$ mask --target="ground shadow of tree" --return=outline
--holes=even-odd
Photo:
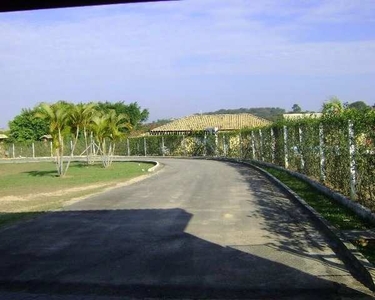
[[[184,232],[193,215],[182,209],[146,209],[144,210],[105,210],[52,212],[1,230],[0,259],[0,288],[4,290],[26,291],[34,293],[88,295],[114,295],[131,297],[192,298],[252,298],[261,297],[276,298],[301,296],[305,299],[329,299],[340,294],[356,296],[363,294],[340,284],[318,277],[280,263],[228,247],[223,247]],[[292,240],[291,244],[296,252],[298,248]],[[279,234],[287,234],[283,231]]]
[[[58,177],[57,171],[42,171],[35,170],[31,171],[24,172],[22,173],[29,174],[30,176],[37,177]]]

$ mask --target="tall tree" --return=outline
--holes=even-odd
[[[9,130],[10,128],[9,135],[10,141],[15,142],[29,142],[38,140],[44,135],[48,134],[49,126],[48,121],[39,118],[35,118],[36,108],[31,109],[22,109],[21,113],[15,117],[12,121],[9,122]]]
[[[71,156],[73,156],[77,143],[79,137],[81,132],[83,131],[85,141],[87,157],[87,162],[89,161],[89,157],[87,137],[87,127],[90,125],[92,117],[95,112],[95,104],[91,103],[87,104],[80,103],[76,105],[70,105],[66,106],[69,111],[69,116],[68,123],[71,130],[71,134],[73,139],[73,145],[71,149]],[[70,164],[70,160],[69,160],[66,168],[67,170]]]
[[[82,104],[84,103],[80,103],[72,107],[70,122],[70,125],[73,130],[72,133],[74,140],[74,146],[73,144],[72,155],[75,148],[81,131],[83,132],[85,143],[85,149],[87,160],[87,164],[89,161],[90,151],[91,147],[88,144],[88,135],[87,137],[88,130],[92,121],[92,118],[96,112],[95,107],[96,109],[96,104],[94,103]]]
[[[113,103],[106,101],[108,102],[99,102],[98,105],[98,110],[102,110],[106,112],[109,112],[109,110],[115,110],[115,111],[118,115],[120,114],[124,114],[128,116],[130,124],[132,125],[132,128],[137,129],[137,127],[141,125],[141,123],[146,121],[147,120],[149,116],[149,112],[147,109],[143,109],[139,106],[137,102],[132,103],[128,104],[125,104],[124,101],[120,101],[115,103]],[[121,131],[126,132],[127,129],[123,128]]]
[[[293,104],[292,108],[292,112],[295,113],[300,113],[302,111],[301,107],[297,104]]]
[[[69,122],[70,115],[69,106],[59,103],[52,104],[42,103],[37,109],[35,116],[40,119],[45,120],[49,123],[49,133],[52,137],[52,141],[56,156],[56,164],[58,175],[61,177],[65,176],[68,168],[64,169],[64,160],[63,156],[64,152],[64,137],[68,135],[70,131]]]
[[[326,114],[336,115],[342,113],[344,110],[345,109],[343,104],[339,98],[335,96],[333,96],[325,102],[323,103],[322,112],[322,113],[328,115]]]
[[[112,164],[113,156],[115,152],[116,142],[126,137],[122,129],[131,130],[131,125],[128,121],[128,117],[124,114],[117,114],[115,110],[109,110],[107,113],[101,112],[98,113],[92,117],[92,129],[98,145],[102,160],[103,166],[106,168]]]
[[[348,108],[350,108],[360,110],[364,110],[370,108],[365,102],[361,101],[356,101],[354,102],[353,102],[349,104],[348,103]]]

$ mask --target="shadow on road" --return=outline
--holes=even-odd
[[[244,181],[248,184],[249,190],[255,197],[252,201],[256,201],[256,205],[257,209],[248,214],[248,218],[259,217],[264,220],[262,229],[277,237],[278,243],[269,246],[276,249],[309,259],[316,260],[339,270],[350,270],[351,275],[360,280],[360,276],[349,266],[345,265],[341,260],[334,259],[337,255],[325,254],[323,250],[327,249],[327,243],[334,250],[335,244],[326,237],[318,229],[314,228],[313,221],[310,217],[298,204],[260,172],[247,166],[236,163],[227,162],[227,164],[236,169],[241,175]],[[319,250],[311,254],[310,248]]]
[[[231,248],[214,244],[184,232],[193,215],[182,209],[151,209],[147,210],[110,210],[53,212],[0,230],[0,288],[4,290],[25,291],[34,293],[67,294],[119,295],[131,297],[198,298],[240,298],[265,297],[302,296],[306,299],[330,299],[334,295],[342,293],[346,295],[361,295],[357,291],[336,283],[314,276],[280,263]],[[292,251],[301,253],[293,232],[286,232],[282,227],[283,218],[280,214],[278,224],[268,223],[272,229],[289,238],[290,242],[283,245]],[[275,211],[254,212],[271,214]],[[259,193],[268,193],[260,190]]]

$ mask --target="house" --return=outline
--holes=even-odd
[[[52,136],[49,134],[45,135],[44,135],[40,137],[40,140],[45,142],[48,141],[52,140]]]
[[[8,151],[6,151],[4,143],[5,140],[9,137],[4,134],[0,133],[0,158],[4,157],[8,157]]]
[[[150,135],[187,135],[197,131],[218,132],[227,132],[234,131],[246,128],[252,128],[270,125],[272,123],[267,120],[248,113],[244,113],[242,114],[230,114],[202,115],[192,115],[178,119],[172,122],[150,130]]]
[[[8,137],[8,136],[4,135],[6,134],[1,134],[0,132],[0,142],[4,141],[9,138]]]

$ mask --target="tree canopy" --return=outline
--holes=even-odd
[[[343,112],[345,108],[343,104],[339,98],[335,96],[333,96],[323,103],[322,108],[322,113],[325,114],[330,114],[335,115],[339,114]]]
[[[149,115],[149,113],[148,109],[143,109],[139,106],[137,102],[134,102],[129,104],[125,104],[124,101],[120,101],[113,103],[107,101],[105,102],[100,102],[96,105],[98,105],[98,110],[102,110],[105,112],[110,112],[108,111],[113,110],[118,114],[124,114],[128,116],[130,124],[131,124],[134,129],[136,129],[140,126],[142,122],[144,122],[148,119]]]
[[[361,101],[356,101],[354,102],[353,102],[349,104],[348,103],[348,108],[351,108],[359,110],[364,110],[370,108],[365,102]]]
[[[339,115],[345,112],[352,111],[364,111],[371,110],[371,106],[367,105],[365,102],[361,101],[356,101],[351,103],[345,102],[347,103],[342,103],[342,102],[338,97],[334,96],[329,99],[323,103],[322,109],[322,113],[326,115]]]
[[[137,102],[126,104],[122,101],[113,103],[109,102],[102,102],[96,103],[92,102],[88,104],[76,104],[61,100],[54,104],[58,104],[60,108],[72,109],[74,122],[82,128],[85,134],[85,130],[88,121],[91,117],[93,113],[93,110],[108,114],[113,109],[117,115],[122,114],[126,116],[131,126],[121,127],[120,130],[124,133],[129,133],[131,129],[138,129],[142,123],[148,119],[149,113],[148,109],[142,109]],[[39,140],[44,135],[49,134],[49,123],[48,118],[36,118],[35,116],[41,105],[38,105],[31,109],[22,109],[21,113],[9,122],[9,142],[30,142]]]
[[[89,163],[89,156],[94,153],[94,148],[99,152],[104,167],[109,167],[112,162],[115,149],[117,142],[126,137],[126,133],[120,129],[126,128],[129,132],[132,127],[128,120],[128,115],[120,113],[119,114],[113,109],[98,109],[98,105],[92,103],[84,104],[83,103],[75,104],[67,103],[62,101],[53,104],[43,103],[36,108],[34,117],[48,122],[48,132],[52,138],[52,144],[55,151],[58,176],[63,177],[67,172],[80,134],[83,133],[86,145],[87,163]],[[64,157],[64,144],[69,136],[71,140],[70,153],[68,158]],[[96,143],[92,139],[89,147],[86,133],[90,132],[90,137],[94,138]],[[66,166],[64,168],[64,163],[67,158]]]
[[[44,135],[48,134],[49,130],[49,124],[47,120],[36,118],[35,115],[37,108],[31,109],[22,109],[21,113],[15,117],[12,121],[9,122],[9,140],[12,142],[25,142],[38,140]]]
[[[301,107],[297,104],[294,104],[292,107],[292,112],[295,113],[301,113],[302,111]]]

